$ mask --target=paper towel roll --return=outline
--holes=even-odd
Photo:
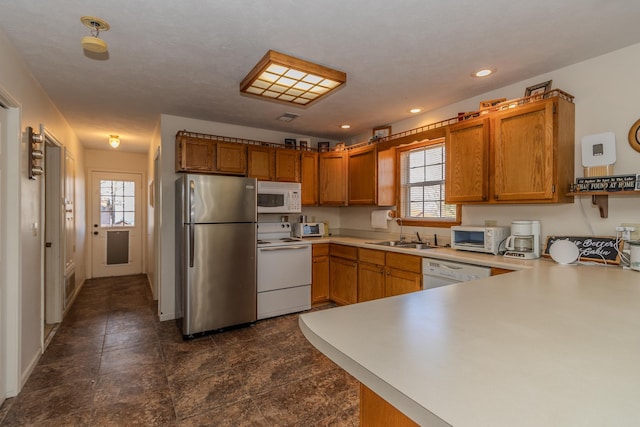
[[[388,225],[387,221],[391,220],[392,218],[391,214],[392,210],[374,210],[371,214],[371,227],[376,228],[387,229]]]

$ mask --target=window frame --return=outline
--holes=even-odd
[[[460,204],[456,204],[456,219],[451,221],[443,221],[439,219],[419,219],[406,217],[404,216],[402,200],[403,193],[402,182],[402,175],[404,172],[401,166],[401,158],[402,154],[408,151],[419,149],[430,146],[444,144],[445,138],[437,138],[432,140],[425,140],[397,147],[396,160],[397,169],[396,178],[396,205],[399,219],[401,220],[403,225],[430,227],[443,228],[450,228],[451,226],[460,225],[462,213]],[[446,173],[443,179],[446,187]],[[447,166],[445,156],[445,167]]]

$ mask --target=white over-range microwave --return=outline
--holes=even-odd
[[[301,200],[301,183],[263,181],[258,181],[257,198],[257,213],[299,213],[302,211]]]
[[[454,249],[488,253],[496,255],[500,252],[501,244],[506,240],[510,233],[510,227],[458,226],[451,226],[451,247]]]

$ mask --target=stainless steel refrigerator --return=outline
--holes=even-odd
[[[256,259],[257,225],[256,201],[257,183],[253,178],[188,174],[180,177],[176,182],[176,310],[184,338],[201,333],[253,322],[257,319]]]

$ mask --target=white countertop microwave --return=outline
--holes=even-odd
[[[301,183],[262,181],[258,181],[257,198],[257,213],[299,213],[302,211],[301,206]]]

